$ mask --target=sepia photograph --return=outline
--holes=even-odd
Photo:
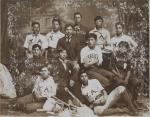
[[[0,33],[0,106],[0,116],[26,116],[33,116],[40,117],[44,116],[53,117],[77,117],[124,116],[134,116],[149,117],[150,113],[149,90],[149,65],[149,44],[149,7],[150,3],[149,0],[0,0]]]

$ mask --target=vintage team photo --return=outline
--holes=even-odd
[[[141,116],[148,117],[150,108],[149,103],[149,12],[149,0],[1,0],[1,27],[0,50],[0,116],[41,116],[64,117],[89,117],[112,116]]]

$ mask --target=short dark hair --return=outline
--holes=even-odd
[[[32,22],[31,27],[32,25],[32,27],[36,24],[40,26],[40,23],[38,22]]]
[[[39,44],[35,44],[32,46],[32,50],[33,50],[38,47],[41,51],[41,46]]]
[[[84,73],[88,74],[87,73],[86,71],[84,68],[80,69],[79,74],[80,77],[83,73]]]
[[[64,28],[65,29],[69,27],[72,27],[73,29],[73,25],[71,24],[66,24]]]
[[[60,53],[64,51],[68,52],[67,51],[67,50],[63,48],[59,48],[57,49],[58,53]]]
[[[76,15],[80,15],[82,19],[82,16],[80,12],[75,12],[74,15],[74,19]]]
[[[56,22],[60,23],[58,24],[61,25],[61,21],[58,19],[54,18],[52,21],[52,23]]]
[[[124,46],[128,49],[130,48],[128,42],[124,41],[121,41],[121,43],[120,41],[118,45],[119,47]]]
[[[93,39],[97,40],[97,35],[93,33],[89,33],[87,36],[88,40],[90,38],[95,38]]]
[[[103,18],[100,16],[96,16],[94,19],[95,23],[97,20],[102,20],[103,23]]]
[[[118,26],[116,25],[121,25],[122,27],[123,28],[124,28],[124,24],[121,22],[117,22],[115,25],[116,28]]]
[[[43,65],[39,67],[39,71],[43,70],[41,69],[44,68],[46,67],[48,70],[48,65],[47,64],[43,64]]]

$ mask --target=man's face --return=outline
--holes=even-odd
[[[73,30],[74,29],[70,26],[66,28],[66,35],[68,35],[68,36],[72,35]]]
[[[64,50],[60,52],[60,58],[63,60],[65,60],[67,56],[67,54],[66,50]]]
[[[82,73],[80,76],[81,81],[83,85],[87,85],[88,83],[88,78],[87,73]]]
[[[95,21],[95,24],[97,28],[102,28],[103,21],[100,19],[99,19]]]
[[[121,45],[123,46],[119,47],[119,51],[122,53],[125,53],[129,50],[125,47],[127,46]]]
[[[41,56],[41,50],[37,47],[33,49],[32,52],[34,57],[37,57]]]
[[[74,17],[75,22],[76,24],[80,24],[81,23],[81,19],[82,19],[80,14],[76,14]]]
[[[88,39],[88,44],[89,48],[91,48],[95,47],[96,42],[95,38],[91,37],[89,38]]]
[[[116,34],[119,35],[123,33],[123,30],[122,25],[116,25]]]
[[[40,26],[38,24],[34,24],[32,28],[33,33],[35,34],[39,34],[40,30]]]
[[[59,22],[55,21],[52,23],[53,31],[56,32],[59,30],[60,30],[60,26]]]
[[[47,67],[43,67],[40,72],[41,75],[43,79],[47,79],[49,76],[50,72],[49,72]]]

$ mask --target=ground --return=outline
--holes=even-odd
[[[6,99],[0,99],[0,116],[5,116],[3,115],[8,116],[12,115],[17,116],[47,116],[49,115],[50,117],[50,114],[48,114],[41,112],[28,113],[24,113],[19,111],[12,111],[8,109],[7,108],[8,104],[8,100]],[[145,106],[149,108],[149,110],[150,110],[149,99],[149,98],[141,96],[138,98],[138,100],[139,102],[144,104]],[[139,116],[149,117],[148,116],[150,115],[150,111],[145,111],[147,110],[143,111],[145,110],[141,110],[140,112],[139,110]],[[125,113],[118,113],[111,115],[112,116],[129,116],[129,114]]]

